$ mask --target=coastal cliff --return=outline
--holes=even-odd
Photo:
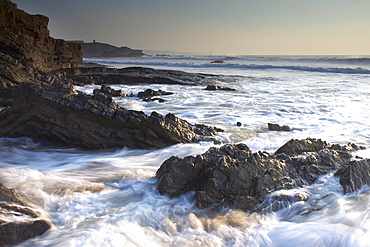
[[[78,42],[82,47],[83,56],[86,57],[140,57],[144,55],[145,55],[142,50],[136,50],[125,46],[121,47],[117,47],[109,44],[97,42],[87,43],[81,41],[79,42]]]
[[[17,5],[8,0],[0,0],[0,106],[10,106],[17,95],[17,89],[23,82],[34,81],[36,77],[44,76],[44,72],[62,68],[78,67],[83,65],[82,58],[82,53],[80,45],[65,42],[64,40],[51,38],[48,28],[49,17],[41,15],[31,15],[17,8]]]
[[[8,0],[0,0],[0,52],[11,56],[19,61],[18,66],[26,68],[31,67],[44,71],[49,71],[61,68],[75,67],[82,66],[82,53],[80,45],[72,43],[68,43],[63,40],[50,37],[50,33],[48,29],[49,18],[42,15],[31,15],[17,8],[17,5]]]

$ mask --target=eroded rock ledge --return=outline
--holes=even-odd
[[[351,152],[363,148],[353,144],[343,146],[336,144],[329,144],[319,139],[308,138],[303,140],[292,140],[277,150],[274,155],[264,152],[253,153],[246,144],[228,144],[218,148],[212,148],[203,154],[181,158],[173,156],[164,162],[156,173],[158,181],[157,189],[160,193],[175,197],[190,191],[195,191],[195,198],[199,207],[203,208],[213,206],[223,206],[245,210],[256,210],[256,206],[263,202],[266,195],[274,191],[293,188],[311,184],[320,176],[335,170],[339,171],[335,174],[340,177],[340,181],[346,193],[356,190],[365,184],[369,184],[370,159],[353,160]],[[308,199],[297,195],[296,200],[303,200]]]
[[[76,85],[81,85],[94,84],[98,85],[105,84],[124,84],[128,85],[137,84],[166,84],[189,85],[207,85],[219,82],[225,83],[239,80],[244,77],[238,76],[228,76],[197,73],[192,73],[175,70],[171,70],[155,69],[143,67],[130,67],[118,69],[102,67],[89,67],[85,68],[66,68],[53,71],[54,74],[58,76],[73,80]]]
[[[0,137],[29,137],[37,141],[70,146],[96,149],[103,148],[119,148],[125,146],[135,148],[160,148],[178,143],[197,142],[199,140],[192,127],[188,122],[179,118],[172,114],[164,116],[154,112],[149,116],[140,111],[128,110],[116,104],[113,99],[98,92],[92,96],[81,93],[76,93],[72,86],[65,81],[55,80],[50,83],[26,83],[20,87],[20,97],[16,100],[11,108],[7,108],[0,112]]]

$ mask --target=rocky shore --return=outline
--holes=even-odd
[[[126,96],[123,92],[115,91],[105,85],[91,95],[75,92],[74,85],[98,84],[169,83],[192,85],[212,80],[217,76],[187,73],[178,71],[155,70],[147,68],[110,69],[100,66],[83,66],[81,46],[50,37],[48,27],[48,18],[41,15],[31,15],[17,8],[17,5],[8,0],[0,0],[0,107],[6,107],[0,110],[0,137],[29,137],[43,144],[92,149],[119,148],[125,147],[138,148],[161,148],[178,143],[195,142],[200,141],[202,135],[213,135],[218,132],[213,128],[206,126],[194,126],[170,113],[164,116],[154,112],[149,116],[139,111],[130,110],[116,104],[111,97]],[[50,229],[51,223],[46,220],[12,189],[0,183],[0,222],[0,246],[15,244],[32,237],[40,235]],[[15,221],[14,216],[19,218]]]
[[[111,97],[128,97],[123,91],[110,88],[107,84],[158,84],[205,85],[207,90],[237,91],[231,88],[216,85],[214,83],[240,79],[237,77],[202,74],[137,67],[133,68],[113,69],[101,66],[83,67],[81,46],[49,37],[48,18],[40,15],[30,15],[19,9],[10,0],[0,0],[0,107],[6,107],[0,113],[0,137],[28,137],[43,144],[88,149],[129,148],[163,148],[174,144],[196,142],[203,140],[211,140],[221,129],[200,124],[192,124],[170,113],[165,116],[152,112],[149,116],[143,112],[131,110],[118,105]],[[352,156],[352,152],[365,148],[352,144],[344,145],[330,144],[318,139],[307,138],[303,140],[291,140],[272,154],[262,151],[253,153],[249,147],[244,144],[228,144],[210,149],[203,154],[181,158],[173,156],[164,162],[156,173],[157,187],[160,194],[176,197],[191,191],[195,191],[194,198],[200,208],[210,207],[215,208],[225,207],[251,211],[264,211],[266,196],[278,190],[295,188],[314,183],[319,176],[332,172],[338,177],[344,193],[350,193],[370,183],[370,160]],[[0,246],[13,244],[44,233],[53,225],[48,221],[13,190],[0,183]],[[306,201],[308,196],[297,193],[293,196],[276,196],[273,203],[268,204],[271,210],[277,210],[287,201]],[[88,84],[103,85],[99,90],[95,90],[93,96],[75,91],[74,86]],[[154,96],[169,95],[169,92],[148,89],[137,96],[145,100],[154,100]],[[269,131],[292,131],[291,127],[268,124]],[[12,220],[13,216],[20,217],[25,220],[19,221]]]

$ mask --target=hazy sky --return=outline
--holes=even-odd
[[[147,50],[169,50],[204,53],[233,55],[370,55],[370,0],[62,0],[13,0],[19,8],[33,14],[38,13],[46,15],[50,18],[49,28],[53,37],[71,40],[83,40],[88,43],[93,40],[110,43],[115,45]]]

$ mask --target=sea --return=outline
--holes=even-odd
[[[299,191],[309,197],[307,201],[287,204],[278,211],[258,213],[223,208],[215,210],[197,208],[191,192],[175,198],[159,194],[156,188],[156,171],[166,159],[174,155],[180,157],[200,154],[213,147],[228,143],[246,143],[254,152],[265,151],[272,153],[290,139],[319,138],[330,143],[345,144],[351,142],[364,146],[368,149],[355,152],[353,156],[370,158],[370,56],[149,56],[136,58],[89,58],[84,61],[98,63],[114,68],[137,67],[177,70],[198,73],[222,75],[222,80],[214,81],[219,85],[232,88],[237,91],[206,91],[204,85],[195,86],[179,85],[110,85],[116,89],[121,89],[128,94],[135,94],[146,89],[162,90],[175,93],[161,97],[167,102],[145,102],[136,97],[114,98],[117,103],[129,109],[142,111],[149,114],[153,111],[163,114],[172,113],[192,123],[211,125],[226,130],[215,136],[222,144],[205,141],[198,143],[178,144],[160,149],[144,150],[127,148],[107,150],[85,150],[42,145],[27,138],[0,138],[0,179],[7,186],[13,188],[30,202],[44,217],[52,222],[53,228],[41,236],[22,242],[17,246],[144,246],[262,246],[266,247],[325,246],[370,246],[370,187],[366,186],[350,194],[344,193],[333,171],[320,177],[314,184],[300,188],[272,192],[287,194]],[[267,123],[291,126],[293,131],[288,132],[268,131]],[[98,85],[89,85],[75,88],[90,95]]]

